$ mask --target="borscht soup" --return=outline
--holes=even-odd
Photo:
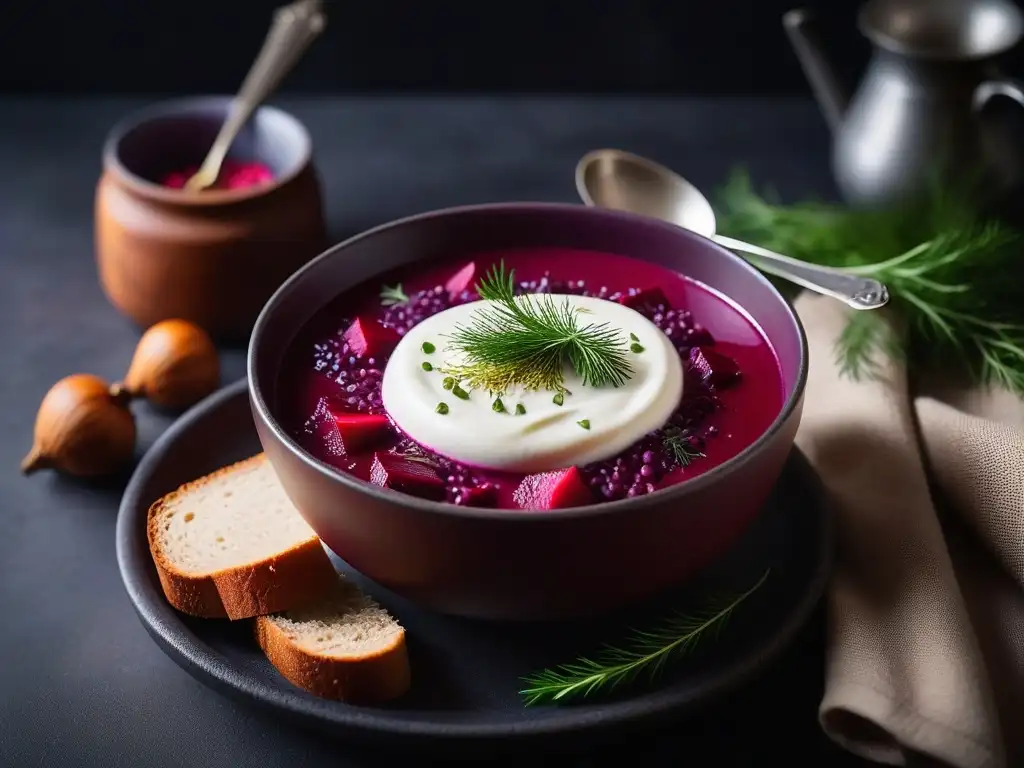
[[[393,492],[464,506],[536,511],[574,507],[641,496],[693,478],[734,457],[758,439],[779,415],[784,399],[783,377],[773,348],[748,315],[714,290],[661,266],[615,254],[558,248],[531,248],[479,253],[434,263],[410,265],[348,291],[316,313],[291,343],[280,370],[277,410],[283,427],[310,454],[343,472]]]

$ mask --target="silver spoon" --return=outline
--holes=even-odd
[[[850,274],[841,270],[818,266],[731,238],[716,234],[716,220],[711,205],[699,190],[679,175],[647,159],[620,150],[602,149],[587,153],[577,164],[575,179],[578,193],[586,205],[617,209],[667,221],[706,237],[727,248],[754,256],[754,264],[760,269],[818,293],[835,298],[858,310],[877,309],[889,301],[888,289],[879,281]]]
[[[321,8],[322,0],[298,0],[275,11],[273,22],[262,47],[231,106],[228,115],[198,171],[186,183],[184,189],[197,192],[212,186],[216,181],[228,152],[238,133],[262,102],[268,98],[324,28],[326,20]]]

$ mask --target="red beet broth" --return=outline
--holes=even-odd
[[[732,458],[760,437],[777,417],[785,396],[777,356],[762,332],[736,306],[706,287],[658,265],[614,254],[558,248],[530,248],[477,254],[448,260],[423,271],[414,264],[354,288],[319,311],[293,341],[282,366],[278,390],[278,410],[285,429],[313,456],[360,479],[425,497],[457,504],[514,509],[573,506],[641,495],[697,476]],[[683,401],[673,418],[682,427],[692,459],[681,467],[665,448],[664,432],[652,433],[618,457],[539,479],[458,465],[412,442],[384,419],[363,419],[367,416],[386,416],[380,401],[380,385],[388,354],[374,356],[373,349],[360,356],[345,339],[356,319],[367,327],[371,348],[381,343],[384,349],[415,323],[448,307],[477,299],[472,282],[465,291],[452,279],[471,262],[475,280],[500,261],[513,270],[521,292],[585,293],[628,303],[669,333],[683,359],[686,378]],[[382,306],[381,289],[400,284],[410,303]],[[340,419],[350,442],[347,453],[335,417]],[[401,455],[414,456],[412,462],[400,460]]]

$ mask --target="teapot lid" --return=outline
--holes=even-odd
[[[897,53],[913,57],[944,60],[963,61],[985,59],[1004,52],[1013,47],[1024,33],[1024,18],[1016,5],[1008,0],[869,0],[859,10],[858,25],[862,32],[876,46]]]

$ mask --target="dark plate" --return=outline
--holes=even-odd
[[[735,689],[776,658],[804,624],[821,595],[831,561],[832,526],[816,475],[800,453],[795,450],[764,513],[732,553],[663,605],[644,605],[626,615],[570,624],[522,625],[495,624],[443,616],[418,608],[356,574],[352,576],[406,626],[414,683],[408,696],[387,708],[357,708],[313,697],[287,683],[264,658],[253,640],[251,623],[193,619],[177,613],[165,601],[149,556],[145,526],[147,508],[153,500],[183,483],[259,450],[244,379],[213,395],[183,416],[146,454],[125,492],[117,524],[117,557],[126,589],[146,629],[170,657],[205,684],[338,736],[394,746],[412,746],[421,741],[457,741],[460,748],[495,741],[532,742],[605,737],[629,727],[645,726],[699,707]],[[636,689],[600,703],[525,708],[518,694],[521,675],[594,650],[599,641],[617,639],[624,625],[649,625],[666,608],[698,608],[714,593],[743,591],[757,582],[767,568],[771,571],[763,586],[740,606],[719,638],[706,641],[652,690]],[[615,563],[609,563],[608,578],[615,578]]]

